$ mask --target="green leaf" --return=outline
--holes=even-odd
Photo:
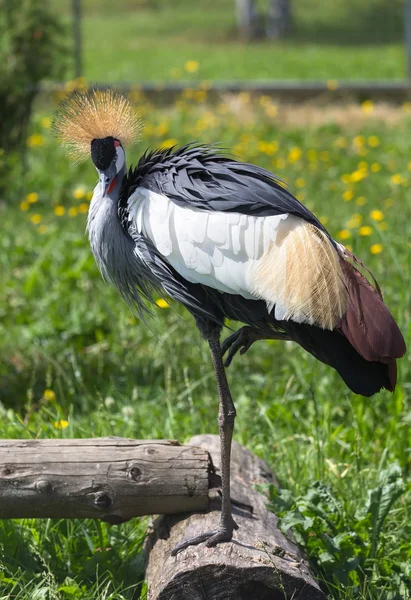
[[[392,507],[395,502],[405,491],[405,487],[400,466],[395,462],[380,472],[379,479],[381,483],[377,488],[368,491],[368,497],[365,509],[365,512],[371,515],[371,525],[372,529],[371,538],[371,546],[370,557],[375,558],[377,552],[379,539],[384,522]]]

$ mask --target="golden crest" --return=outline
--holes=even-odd
[[[101,90],[94,88],[87,91],[76,90],[68,95],[60,104],[53,122],[53,130],[61,141],[71,157],[80,162],[90,157],[90,144],[93,139],[100,139],[111,136],[120,141],[122,145],[126,145],[134,141],[138,138],[142,125],[139,115],[134,109],[130,101],[120,94],[115,92],[111,89]]]

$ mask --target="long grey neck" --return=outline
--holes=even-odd
[[[125,164],[117,175],[115,186],[108,194],[103,195],[103,187],[100,181],[97,185],[90,204],[87,223],[87,230],[92,251],[103,278],[114,283],[112,270],[115,253],[116,240],[121,240],[124,234],[118,215],[118,202],[122,184],[125,173]]]
[[[123,229],[118,213],[118,202],[125,171],[125,165],[117,176],[116,185],[108,195],[103,195],[101,183],[96,186],[90,205],[87,224],[87,230],[92,251],[103,278],[113,284],[127,302],[135,307],[140,314],[144,311],[144,305],[141,296],[141,288],[145,289],[145,281],[151,277],[150,273],[137,258],[135,252],[135,244],[128,234]]]

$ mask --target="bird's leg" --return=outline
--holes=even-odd
[[[221,347],[223,357],[228,351],[228,354],[224,362],[224,367],[229,367],[235,354],[238,352],[242,355],[248,350],[255,341],[266,339],[285,340],[285,341],[290,339],[286,333],[269,330],[264,330],[248,326],[244,326],[224,340]]]
[[[218,418],[221,449],[222,506],[221,518],[219,526],[215,531],[206,532],[195,537],[184,541],[176,546],[172,551],[172,556],[191,545],[195,545],[205,541],[208,547],[213,546],[220,542],[229,541],[232,539],[233,529],[239,529],[232,516],[230,493],[230,469],[231,447],[236,412],[234,404],[232,400],[223,364],[220,344],[218,339],[209,340],[214,371],[216,376],[219,399],[219,414]]]
[[[213,537],[208,540],[207,545],[212,546],[221,541],[229,541],[232,537],[233,530],[238,528],[232,517],[230,493],[230,471],[231,449],[232,439],[236,414],[236,410],[233,402],[228,384],[222,359],[222,354],[219,340],[209,342],[215,374],[216,375],[219,398],[219,413],[218,418],[220,438],[222,491],[222,509],[221,520],[218,532]]]

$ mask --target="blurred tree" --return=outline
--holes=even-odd
[[[236,14],[238,29],[241,37],[249,41],[266,36],[273,39],[278,39],[286,36],[291,28],[291,0],[266,0],[266,15],[258,11],[256,0],[236,0]]]
[[[20,164],[26,144],[27,131],[34,100],[37,94],[40,81],[47,79],[59,78],[63,75],[66,64],[65,58],[68,54],[65,43],[66,31],[49,7],[48,0],[0,0],[0,113],[2,117],[0,121],[0,197],[4,196],[3,191],[7,185],[8,175],[13,173],[13,167]]]
[[[268,4],[267,25],[266,29],[268,38],[278,39],[285,37],[289,32],[291,28],[291,0],[268,0]]]
[[[238,29],[242,38],[248,40],[254,39],[257,35],[258,31],[258,21],[255,0],[236,0],[236,16]]]

